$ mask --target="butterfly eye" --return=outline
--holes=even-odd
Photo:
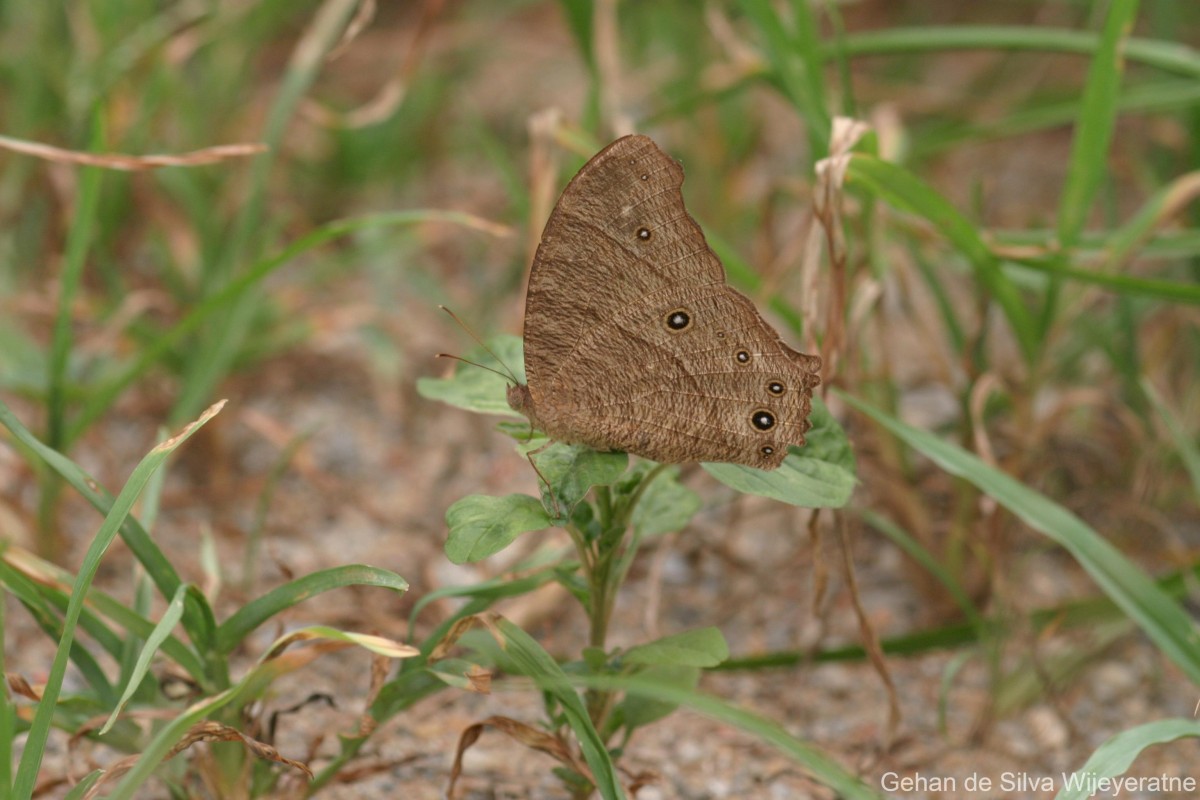
[[[741,364],[747,364],[751,361],[751,356],[749,352],[745,350],[738,350],[735,355],[736,360]]]
[[[770,381],[767,385],[767,389],[772,394],[778,396],[783,394],[785,390],[784,384],[779,381]]]
[[[683,331],[684,329],[688,328],[691,322],[690,316],[686,310],[682,309],[676,309],[668,314],[665,319],[665,323],[668,329],[675,332]]]
[[[752,423],[754,427],[761,431],[767,431],[774,427],[776,423],[775,416],[768,411],[760,409],[754,412],[751,418]]]
[[[648,228],[642,227],[637,230],[637,236],[640,240],[644,241],[648,241],[651,237],[651,232]]]
[[[768,457],[772,456],[775,451],[773,446],[766,445],[760,448],[760,452],[763,456]]]

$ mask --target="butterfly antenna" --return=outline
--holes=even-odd
[[[482,365],[454,355],[439,353],[438,357],[452,358],[471,365],[488,370],[505,378],[515,384],[521,384],[515,375],[505,362],[489,347],[448,307],[439,304],[439,308],[450,316],[469,336],[504,368],[504,372]]]
[[[479,368],[495,373],[506,380],[516,382],[515,378],[510,373],[506,373],[488,366],[472,361],[456,355],[444,353],[437,353],[435,357],[442,358],[449,358]]]

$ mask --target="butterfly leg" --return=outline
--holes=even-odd
[[[546,491],[550,498],[552,508],[551,512],[554,518],[558,519],[562,518],[562,513],[553,487],[541,472],[537,466],[533,456],[543,451],[551,445],[552,441],[547,441],[546,443],[526,453],[526,458],[537,475],[540,482],[546,486]]]

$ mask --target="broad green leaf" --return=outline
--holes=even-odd
[[[740,492],[768,497],[797,506],[813,508],[841,508],[848,501],[857,482],[854,458],[845,434],[819,398],[814,397],[810,420],[813,426],[806,436],[806,445],[802,448],[793,448],[778,470],[769,471],[733,464],[703,463],[702,467],[720,481]]]
[[[451,561],[458,564],[479,561],[502,550],[523,533],[543,529],[551,526],[551,519],[538,499],[522,494],[512,494],[502,497],[472,495],[456,501],[446,512],[446,521],[450,531],[444,550]]]
[[[1067,549],[1113,602],[1119,606],[1194,683],[1200,684],[1200,634],[1190,616],[1148,576],[1095,531],[1070,511],[964,450],[929,433],[909,426],[858,399],[840,391],[838,395],[913,448],[927,456],[947,472],[965,479],[993,498],[1025,523]]]
[[[420,378],[417,382],[417,391],[423,397],[479,413],[521,417],[519,413],[508,406],[505,390],[511,382],[501,375],[473,365],[459,362],[451,376],[446,378]],[[464,357],[471,361],[503,371],[507,368],[521,381],[525,381],[522,339],[508,334],[490,338],[486,343],[492,354],[477,346]],[[503,363],[497,364],[496,357]]]
[[[656,476],[646,488],[633,510],[631,518],[633,527],[639,537],[643,538],[681,530],[685,527],[702,505],[701,496],[678,482],[679,470],[675,467],[671,467]]]
[[[642,665],[712,667],[727,659],[730,651],[720,630],[712,626],[665,637],[633,648],[622,655],[621,660],[626,663]]]
[[[533,457],[541,476],[552,487],[554,498],[563,516],[569,517],[572,510],[593,486],[607,486],[617,481],[628,467],[628,455],[621,452],[601,452],[583,445],[568,445],[554,442]],[[543,486],[543,494],[547,489]]]
[[[1097,796],[1097,791],[1105,796],[1139,796],[1144,793],[1135,785],[1121,784],[1118,792],[1119,776],[1126,772],[1140,753],[1149,746],[1166,743],[1185,737],[1200,738],[1200,721],[1174,718],[1156,721],[1125,730],[1110,738],[1097,748],[1082,768],[1066,775],[1063,786],[1054,800],[1081,800]],[[1181,780],[1191,782],[1178,788],[1195,793],[1197,788],[1196,777],[1185,772]],[[1166,785],[1157,789],[1146,786],[1154,795],[1173,790]],[[1099,779],[1111,779],[1113,783],[1097,784]]]

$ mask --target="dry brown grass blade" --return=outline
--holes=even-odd
[[[820,351],[823,362],[823,384],[828,388],[837,374],[841,356],[846,343],[846,311],[848,292],[848,256],[841,226],[844,181],[854,146],[870,129],[864,122],[838,116],[833,121],[829,156],[816,164],[817,181],[813,194],[813,215],[820,225],[810,230],[806,256],[802,265],[803,311],[810,335],[814,325],[819,324],[821,307],[828,306],[824,318],[825,334]],[[819,241],[823,237],[830,264],[829,292],[822,294],[817,288]]]
[[[379,654],[374,654],[371,661],[370,687],[364,700],[364,712],[360,715],[357,729],[349,735],[354,738],[364,738],[370,735],[378,726],[378,722],[369,711],[385,683],[390,670],[391,660]]]
[[[468,684],[469,691],[482,694],[489,694],[491,689],[492,673],[488,670],[478,665],[473,665],[465,674]]]
[[[36,702],[41,702],[41,693],[36,691],[27,681],[24,677],[16,673],[4,673],[9,691],[13,694],[25,697]]]
[[[164,760],[168,760],[183,751],[198,743],[215,741],[240,742],[254,755],[262,759],[286,765],[302,772],[311,780],[314,776],[311,770],[306,764],[284,757],[273,747],[250,737],[231,727],[212,721],[206,721],[194,725],[182,739],[173,747]],[[84,796],[84,800],[93,800],[105,785],[129,771],[138,760],[139,755],[132,755],[114,763]]]
[[[447,788],[447,796],[453,798],[456,783],[462,771],[462,760],[466,750],[480,738],[484,729],[488,727],[498,730],[524,746],[548,754],[563,765],[589,780],[592,780],[590,770],[572,751],[570,747],[560,738],[510,718],[499,716],[493,716],[466,727],[460,736]]]
[[[476,626],[482,626],[488,629],[501,647],[505,647],[505,638],[494,622],[499,616],[494,612],[486,612],[479,614],[465,617],[457,621],[430,653],[429,659],[430,663],[442,659],[453,647],[462,635]]]
[[[261,153],[269,149],[263,143],[245,143],[215,146],[179,154],[166,154],[138,156],[114,153],[94,153],[69,150],[45,144],[0,135],[0,148],[57,163],[105,168],[126,171],[139,171],[174,166],[200,166]]]
[[[330,127],[361,128],[381,122],[391,117],[403,102],[422,62],[437,21],[445,7],[445,0],[425,0],[412,40],[396,75],[386,82],[374,97],[359,107],[346,112],[336,111],[315,102],[306,102],[303,109],[306,116],[318,124]],[[368,0],[360,5],[338,44],[326,57],[329,61],[340,57],[373,19],[375,12],[375,0]]]
[[[885,752],[890,750],[894,741],[902,719],[896,688],[878,637],[862,604],[854,567],[852,548],[844,510],[835,510],[836,526],[840,534],[845,579],[854,610],[859,624],[863,646],[874,668],[884,684],[888,698],[888,716],[885,734],[881,749]]]

